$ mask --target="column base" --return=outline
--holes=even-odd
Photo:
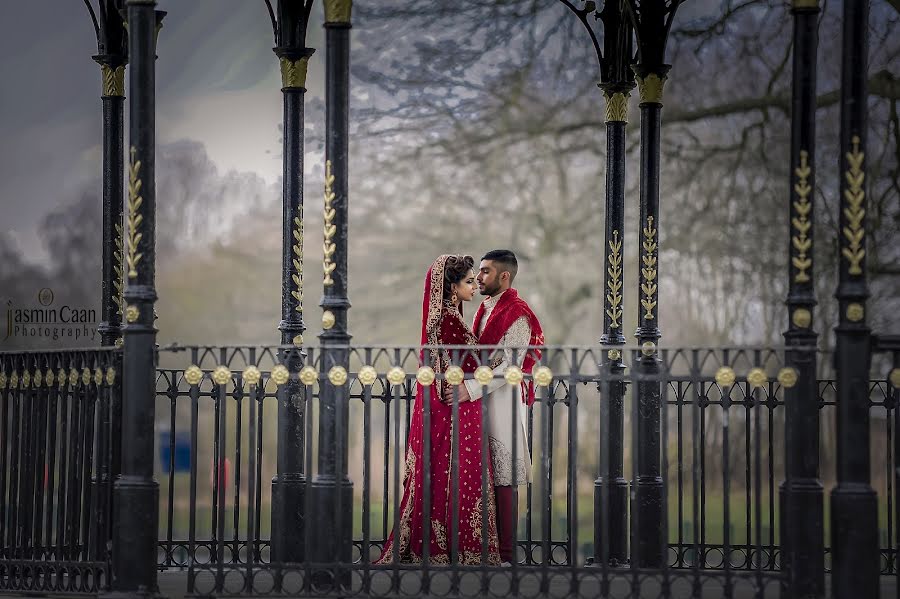
[[[878,545],[877,496],[874,490],[866,483],[840,483],[831,493],[832,555],[832,596],[837,597],[853,597],[878,599],[880,591],[880,550]]]
[[[594,482],[594,554],[592,563],[596,565],[601,564],[601,548],[604,538],[603,530],[607,529],[606,539],[608,543],[606,554],[608,565],[614,567],[628,564],[628,545],[627,541],[628,519],[628,481],[621,477],[616,477],[606,480],[599,478]],[[607,490],[608,507],[602,505],[604,486]]]
[[[312,582],[317,592],[324,592],[328,590],[349,589],[351,582],[350,572],[336,567],[338,563],[346,566],[351,564],[353,556],[352,531],[353,486],[351,481],[344,479],[336,486],[333,477],[315,476],[310,487],[312,509],[316,517],[310,520],[311,534],[315,542],[311,549],[310,560],[315,564],[321,564],[326,567],[315,569],[312,574]],[[340,530],[338,529],[337,512],[338,498],[340,498]]]
[[[781,588],[781,597],[787,599],[796,597],[811,598],[820,598],[825,596],[824,575],[824,514],[823,487],[817,479],[794,479],[781,485],[779,489],[780,513],[786,515],[780,518],[782,546],[781,569],[788,573]],[[763,568],[767,568],[768,564],[763,563]]]
[[[634,567],[647,568],[661,568],[665,563],[667,552],[663,527],[663,482],[661,477],[640,477],[633,482],[634,488],[634,496],[631,512],[632,531],[631,562]]]
[[[158,596],[157,571],[157,554],[159,511],[159,487],[157,481],[140,477],[121,476],[114,484],[114,527],[113,531],[111,585],[112,593],[124,596]]]
[[[299,563],[305,561],[306,529],[305,507],[306,503],[306,477],[300,473],[291,475],[279,475],[272,479],[271,546],[271,561],[281,563]]]

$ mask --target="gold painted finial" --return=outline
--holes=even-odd
[[[120,97],[124,96],[124,84],[125,66],[123,65],[113,68],[105,64],[101,64],[102,88],[102,95],[109,97]]]
[[[308,70],[308,57],[302,57],[296,60],[291,60],[284,57],[280,57],[280,66],[283,88],[305,88],[305,84]]]
[[[351,19],[352,4],[352,0],[324,0],[325,23],[349,23]]]
[[[666,77],[661,77],[655,73],[651,73],[644,77],[635,77],[638,84],[641,103],[649,103],[662,104],[663,89]]]

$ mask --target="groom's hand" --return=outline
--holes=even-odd
[[[455,387],[449,386],[446,387],[444,393],[444,402],[447,404],[453,404],[455,389],[458,389],[458,400],[460,403],[472,400],[465,385],[462,384]]]

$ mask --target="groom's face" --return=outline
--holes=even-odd
[[[481,295],[488,296],[493,296],[500,292],[501,288],[501,274],[492,260],[482,260],[479,267],[479,273],[476,278]]]

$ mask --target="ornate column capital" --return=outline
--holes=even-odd
[[[351,20],[352,4],[352,0],[324,0],[325,23],[334,23],[349,24]]]
[[[283,88],[305,88],[305,84],[307,75],[309,56],[304,56],[294,60],[282,55],[279,59]]]
[[[641,104],[651,103],[662,105],[663,91],[664,85],[666,78],[665,74],[660,75],[652,72],[642,76],[636,72],[636,79],[639,90]]]
[[[630,94],[626,92],[617,92],[611,93],[604,92],[604,96],[606,103],[605,121],[608,123],[613,122],[620,122],[627,123],[628,102]]]

